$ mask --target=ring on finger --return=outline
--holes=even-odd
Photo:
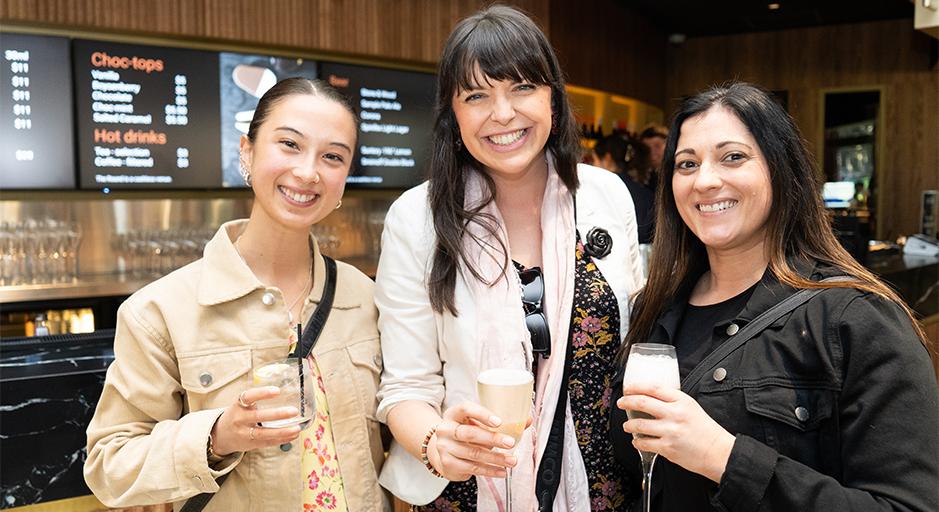
[[[243,391],[243,392],[239,394],[237,401],[240,406],[246,409],[250,408],[254,405],[253,403],[249,403],[244,399],[244,395],[246,391]]]
[[[256,435],[255,434],[256,428],[254,427],[250,427],[249,430],[249,439],[253,441],[256,439]]]

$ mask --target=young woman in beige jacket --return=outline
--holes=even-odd
[[[257,409],[254,403],[276,395],[276,388],[253,387],[252,368],[289,356],[297,339],[296,321],[306,323],[323,295],[326,264],[309,229],[339,206],[356,145],[356,118],[347,99],[323,82],[294,77],[278,83],[262,97],[241,147],[242,172],[255,193],[250,219],[225,223],[206,247],[203,258],[145,287],[130,297],[120,308],[114,348],[116,352],[94,417],[89,427],[85,478],[95,495],[108,506],[117,507],[174,502],[178,510],[187,499],[205,493],[215,493],[204,510],[333,510],[368,511],[389,509],[389,502],[376,481],[383,459],[375,399],[381,364],[372,281],[353,267],[338,262],[335,293],[330,316],[310,356],[318,391],[315,420],[307,427],[261,428],[257,423],[297,415],[296,408]],[[220,486],[215,479],[228,475]]]

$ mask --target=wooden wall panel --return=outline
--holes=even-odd
[[[490,0],[90,0],[4,0],[0,5],[0,20],[44,24],[66,28],[131,32],[135,34],[237,42],[253,45],[284,47],[425,63],[435,63],[446,37],[458,20],[489,4]],[[643,18],[618,2],[610,0],[587,0],[587,5],[563,0],[513,0],[504,2],[520,8],[532,16],[549,36],[558,52],[570,83],[616,93],[643,100],[660,108],[664,105],[665,36]]]
[[[666,85],[669,112],[677,105],[676,98],[693,93],[710,85],[731,79],[751,80],[771,90],[788,90],[789,108],[813,152],[820,138],[820,91],[827,88],[856,87],[883,87],[885,144],[880,175],[880,193],[884,196],[880,237],[890,239],[916,231],[918,224],[920,190],[939,188],[939,67],[931,62],[931,39],[913,29],[911,19],[727,36],[692,38],[681,45],[669,47]]]
[[[550,3],[550,36],[569,82],[635,98],[660,108],[665,107],[666,35],[643,16],[628,6],[628,2],[613,2],[606,0],[582,0],[578,2],[555,0]]]
[[[483,0],[465,0],[451,1],[429,0],[164,0],[157,2],[150,0],[6,0],[0,4],[0,20],[35,22],[68,27],[127,31],[149,35],[166,35],[227,40],[263,45],[292,47],[431,63],[436,61],[443,42],[456,21],[490,2]],[[524,9],[548,28],[548,0],[518,0],[510,3]]]

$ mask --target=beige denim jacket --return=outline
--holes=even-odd
[[[210,468],[206,455],[208,434],[223,409],[234,403],[241,391],[252,386],[251,367],[288,356],[289,331],[285,301],[279,289],[260,284],[231,243],[244,228],[245,220],[226,223],[206,246],[203,258],[139,290],[120,307],[114,345],[115,360],[109,368],[102,395],[88,430],[88,457],[84,467],[86,483],[105,505],[119,507],[175,502],[176,511],[186,499],[203,492],[217,492],[204,511],[292,511],[301,509],[302,480],[297,442],[236,454]],[[353,267],[338,262],[337,289],[331,314],[313,352],[324,380],[340,470],[350,511],[390,511],[390,502],[376,481],[383,459],[375,396],[382,365],[372,280]],[[314,257],[314,283],[301,318],[309,318],[324,289],[325,267],[317,246]],[[220,489],[214,478],[230,472]]]

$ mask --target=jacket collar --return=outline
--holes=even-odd
[[[716,323],[715,328],[719,328],[733,321],[741,327],[798,290],[780,283],[768,267],[755,287],[743,310],[735,317],[724,319]],[[685,313],[691,291],[699,278],[700,274],[688,280],[666,305],[658,319],[653,330],[652,341],[671,344]],[[819,273],[818,265],[814,260],[796,259],[789,259],[789,266],[799,275],[806,278],[811,278]]]
[[[198,303],[203,306],[210,306],[242,298],[255,290],[267,288],[252,272],[235,248],[234,242],[246,227],[248,219],[242,219],[224,223],[206,246],[203,255],[203,268],[197,291]],[[313,252],[314,272],[313,285],[306,301],[318,304],[322,296],[325,285],[325,263],[315,238],[311,236],[311,243]],[[340,309],[349,309],[361,306],[362,300],[352,287],[339,285],[337,276],[337,288],[332,307]]]

